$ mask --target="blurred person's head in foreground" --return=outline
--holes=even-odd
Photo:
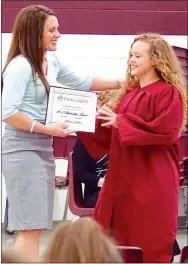
[[[113,241],[102,231],[102,229],[96,221],[89,217],[85,217],[79,219],[74,222],[67,222],[59,224],[52,234],[49,246],[44,254],[42,261],[51,263],[56,262],[67,263],[65,262],[87,263],[91,262],[96,263],[122,263],[124,262],[119,253],[117,247]]]

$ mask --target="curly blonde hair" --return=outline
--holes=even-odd
[[[103,106],[105,104],[106,104],[111,108],[113,109],[114,105],[116,104],[117,100],[121,94],[122,93],[122,89],[117,89],[119,90],[110,90],[102,91],[98,93],[98,106],[99,108]]]
[[[164,81],[172,85],[177,88],[181,97],[183,104],[184,112],[184,116],[181,128],[181,131],[183,131],[186,125],[187,121],[187,102],[186,83],[180,64],[179,60],[176,55],[173,49],[163,37],[159,34],[153,33],[147,33],[136,36],[131,46],[131,48],[136,41],[144,41],[150,45],[150,57],[155,61],[156,65],[155,65],[159,78]],[[128,90],[138,86],[139,83],[137,78],[131,75],[130,67],[128,58],[128,64],[125,81],[122,85],[122,88],[118,91],[117,91],[113,101],[112,108],[116,108],[120,101],[122,97],[126,94]],[[130,57],[131,50],[128,57]]]

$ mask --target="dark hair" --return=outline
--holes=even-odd
[[[17,16],[13,28],[13,35],[8,55],[6,63],[3,70],[3,74],[10,61],[18,55],[21,54],[27,59],[31,66],[33,75],[33,79],[37,73],[45,86],[47,91],[48,83],[43,73],[42,66],[43,59],[44,53],[42,39],[43,31],[45,22],[48,16],[52,15],[55,16],[57,15],[50,9],[44,6],[40,5],[32,5],[22,9]]]

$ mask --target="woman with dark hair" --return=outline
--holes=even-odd
[[[17,237],[16,244],[16,248],[21,251],[30,252],[37,262],[38,257],[40,236],[43,229],[52,229],[53,215],[53,204],[55,177],[55,166],[52,145],[52,136],[59,136],[64,137],[72,133],[66,124],[51,124],[45,125],[45,117],[47,105],[48,91],[49,85],[63,85],[64,87],[86,91],[113,89],[119,88],[119,82],[115,81],[107,81],[95,78],[77,76],[66,64],[53,53],[50,54],[46,51],[55,51],[57,46],[57,41],[60,37],[58,20],[55,13],[47,7],[38,5],[34,5],[22,9],[17,16],[13,29],[13,35],[6,63],[3,72],[2,116],[2,120],[7,124],[5,130],[2,142],[2,170],[5,180],[9,205],[9,214],[8,229],[20,231]]]

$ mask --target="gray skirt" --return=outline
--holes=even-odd
[[[47,135],[36,133],[31,134],[25,131],[19,130],[7,125],[5,131],[2,141],[2,171],[5,181],[8,200],[9,204],[8,218],[8,229],[11,230],[52,229],[53,217],[54,189],[55,189],[55,164],[53,154],[52,141],[52,137]]]

